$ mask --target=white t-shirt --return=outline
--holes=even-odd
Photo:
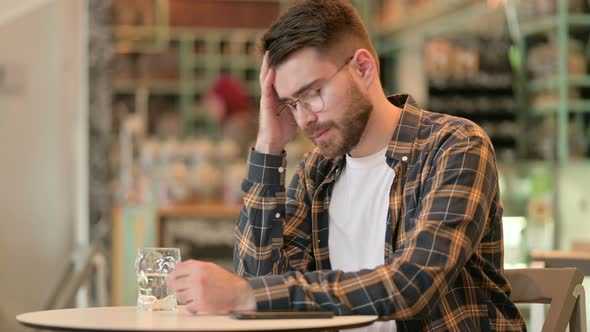
[[[384,264],[384,250],[390,191],[395,175],[395,171],[386,164],[386,148],[370,156],[359,158],[346,157],[346,164],[340,176],[334,186],[329,208],[329,252],[332,270],[341,270],[348,272],[374,268]],[[394,321],[377,322],[368,327],[348,330],[346,331],[396,331],[395,320]]]

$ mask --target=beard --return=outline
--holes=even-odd
[[[351,80],[347,93],[349,99],[340,119],[327,121],[323,123],[319,123],[305,129],[304,134],[313,141],[313,137],[318,133],[330,130],[330,135],[327,139],[316,144],[320,150],[321,154],[329,158],[335,158],[350,152],[359,142],[366,128],[373,106],[368,97],[363,94],[358,87]]]

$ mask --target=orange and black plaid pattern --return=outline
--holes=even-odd
[[[386,154],[387,162],[396,174],[391,191],[384,254],[386,264],[377,268],[345,273],[331,269],[328,250],[328,214],[332,188],[345,164],[345,158],[326,159],[315,148],[298,167],[289,187],[285,188],[285,156],[272,156],[251,152],[247,175],[242,184],[244,205],[235,229],[234,269],[237,274],[248,279],[255,292],[258,310],[330,310],[339,314],[378,315],[384,319],[395,319],[399,331],[521,331],[526,329],[523,317],[509,298],[510,287],[503,275],[502,203],[500,199],[494,152],[490,140],[480,127],[465,119],[425,111],[419,108],[409,95],[395,95],[389,100],[404,110]],[[357,195],[372,195],[359,191]]]

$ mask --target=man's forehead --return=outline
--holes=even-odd
[[[334,65],[326,58],[320,55],[315,51],[311,49],[305,49],[292,54],[275,68],[276,74],[274,85],[279,97],[284,98],[289,98],[299,89],[304,86],[323,77]]]

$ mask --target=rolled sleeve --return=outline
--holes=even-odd
[[[249,284],[254,291],[254,294],[257,305],[257,311],[270,311],[287,310],[291,309],[290,304],[289,289],[285,286],[283,277],[279,275],[275,275],[271,276],[259,277],[248,279]]]
[[[286,155],[284,151],[281,155],[273,155],[260,153],[252,149],[250,152],[248,162],[248,167],[246,177],[247,180],[255,183],[259,183],[267,185],[278,185],[285,186]]]

